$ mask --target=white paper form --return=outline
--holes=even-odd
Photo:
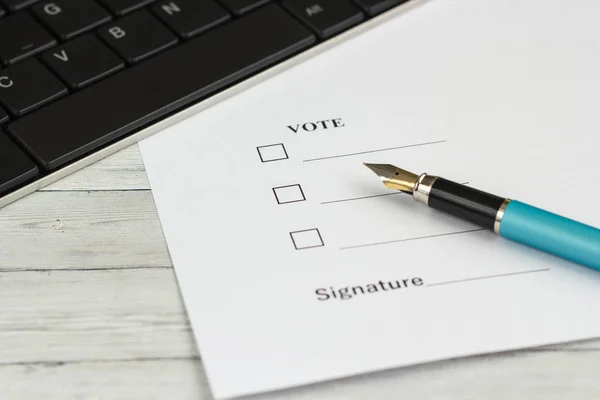
[[[415,172],[427,172],[542,207],[598,227],[600,100],[600,4],[596,1],[432,1],[142,142],[141,148],[181,289],[214,396],[226,398],[429,361],[600,336],[600,273],[508,241],[468,223],[415,203],[410,196],[389,192],[361,162],[392,163]]]

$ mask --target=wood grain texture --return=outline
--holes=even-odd
[[[149,269],[122,269],[91,271],[36,271],[0,273],[0,339],[0,364],[40,362],[74,362],[94,360],[143,359],[183,357],[197,357],[193,336],[180,298],[173,270],[169,268],[153,268]]]
[[[179,292],[137,146],[133,146],[18,202],[0,210],[0,399],[123,400],[194,399],[207,400],[211,398]],[[600,387],[597,383],[600,360],[600,339],[516,352],[460,359],[394,370],[255,397],[267,399],[398,399],[519,399],[600,399]]]
[[[536,399],[551,400],[578,399],[591,400],[600,398],[600,386],[595,372],[600,361],[600,352],[570,352],[552,353],[520,352],[486,357],[476,357],[405,368],[297,388],[279,392],[248,397],[247,400],[309,400],[320,399],[371,400],[375,399],[444,400],[509,400]],[[0,366],[0,397],[4,400],[39,399],[50,400],[72,400],[91,399],[114,400],[161,400],[166,399],[189,400],[212,400],[201,362],[194,359],[163,359],[104,362],[58,363]]]
[[[0,235],[2,242],[0,249],[0,270],[33,269],[84,269],[107,268],[162,267],[171,265],[151,191],[54,192],[37,192],[0,210]]]
[[[150,186],[145,171],[144,165],[137,145],[125,149],[63,179],[42,189],[42,191],[84,191],[91,190],[95,191],[118,190],[150,190]]]

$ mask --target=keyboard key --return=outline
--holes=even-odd
[[[16,11],[33,4],[39,0],[0,0],[1,5],[2,4],[11,11]]]
[[[6,69],[0,70],[0,101],[11,114],[15,116],[20,116],[67,93],[67,88],[37,60],[32,58]]]
[[[7,122],[9,118],[8,113],[0,107],[0,124]]]
[[[117,22],[104,27],[99,30],[99,34],[103,40],[107,43],[129,63],[132,64],[140,61],[176,44],[178,40],[176,36],[172,33],[158,21],[148,11],[144,10],[123,18]]]
[[[107,76],[125,67],[124,62],[101,42],[101,41],[91,34],[87,34],[70,42],[52,49],[43,54],[41,58],[71,89],[79,89]]]
[[[221,0],[221,3],[225,5],[230,11],[237,15],[240,15],[248,12],[262,5],[265,5],[272,0]]]
[[[282,60],[310,46],[315,40],[314,35],[277,5],[271,5],[206,33],[175,48],[123,71],[47,106],[8,125],[9,130],[35,157],[46,169],[55,169],[102,146],[177,110]]]
[[[15,14],[0,20],[0,56],[0,62],[7,64],[12,64],[24,58],[44,50],[56,44],[56,40],[37,22],[30,16],[26,12]]]
[[[119,16],[121,16],[152,3],[155,0],[101,0],[108,9],[113,13]]]
[[[206,0],[202,1],[194,0],[176,0],[174,1],[160,1],[153,6],[153,11],[174,31],[182,38],[188,39],[220,24],[230,19],[229,13],[223,8],[212,0]]]
[[[400,4],[409,1],[407,0],[355,0],[367,13],[368,15],[373,16],[381,13],[391,8]]]
[[[92,29],[102,24],[111,20],[111,15],[93,0],[56,0],[54,1],[45,1],[38,4],[33,7],[33,11],[39,19],[55,33],[61,40],[67,40],[77,35]]]
[[[365,17],[361,10],[347,0],[284,0],[283,5],[318,34],[320,38],[325,39],[335,35],[361,22]]]
[[[38,168],[18,146],[9,139],[5,134],[0,131],[0,194],[16,187],[35,177],[39,172]]]

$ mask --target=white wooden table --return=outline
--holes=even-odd
[[[171,400],[212,399],[178,289],[174,273],[137,145],[0,210],[0,400],[44,399]],[[528,399],[600,399],[600,340],[436,363],[332,382],[258,397],[273,399]]]

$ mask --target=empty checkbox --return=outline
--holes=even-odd
[[[292,232],[290,234],[293,243],[296,250],[300,250],[307,249],[324,246],[324,243],[318,229],[314,228],[315,229],[310,229]]]
[[[282,186],[273,188],[273,191],[278,204],[285,204],[298,202],[306,200],[303,190],[299,184],[293,184],[295,185]]]
[[[284,146],[281,142],[278,144],[268,145],[257,147],[260,158],[263,163],[282,160],[288,159],[288,155]]]

